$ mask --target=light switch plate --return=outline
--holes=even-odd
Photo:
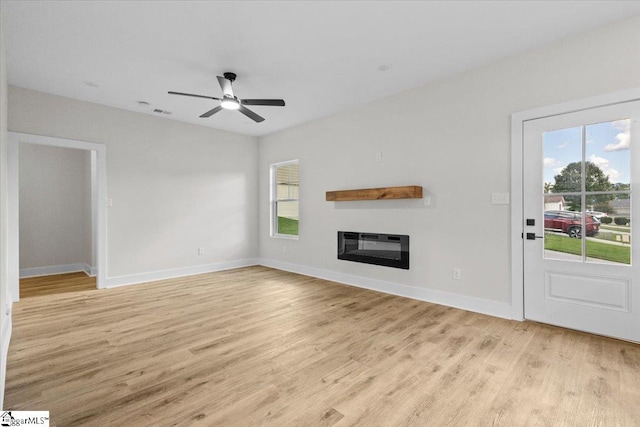
[[[508,205],[510,202],[510,194],[508,193],[491,193],[491,204],[494,205]]]

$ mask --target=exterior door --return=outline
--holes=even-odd
[[[627,340],[640,342],[640,249],[634,243],[640,241],[635,229],[633,214],[640,211],[640,197],[633,196],[633,190],[640,187],[640,100],[524,122],[523,172],[524,218],[524,314],[526,319]]]

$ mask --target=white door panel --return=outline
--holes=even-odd
[[[640,342],[640,292],[638,270],[640,263],[640,251],[634,249],[636,235],[631,217],[633,212],[638,212],[638,197],[633,197],[632,191],[640,186],[640,147],[639,134],[640,102],[636,101],[528,121],[524,125],[523,169],[524,221],[524,284],[525,318],[564,327]]]

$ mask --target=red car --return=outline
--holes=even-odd
[[[544,211],[544,226],[545,230],[563,232],[574,238],[581,238],[581,216],[580,212],[551,210],[553,211]],[[595,218],[590,215],[586,215],[585,223],[587,236],[596,236],[599,232],[600,222]]]

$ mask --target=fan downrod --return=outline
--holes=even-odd
[[[235,73],[230,72],[227,72],[223,73],[224,78],[230,81],[230,82],[234,82],[236,78],[237,77]]]

